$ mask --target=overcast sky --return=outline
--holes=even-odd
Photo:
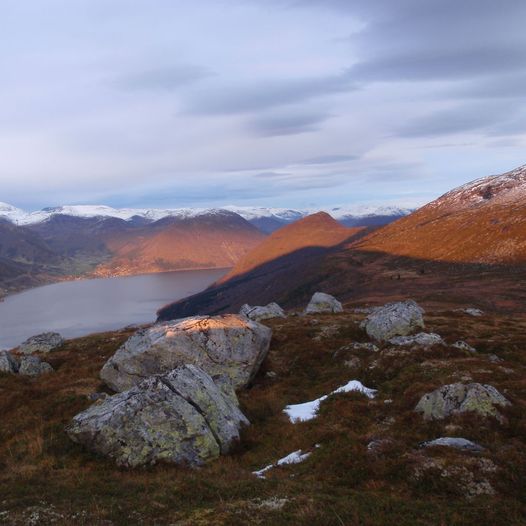
[[[474,178],[502,172],[526,163],[526,0],[175,0],[1,0],[0,13],[0,200],[29,209],[62,204],[98,203],[116,206],[210,206],[224,204],[305,207],[364,202],[421,203]]]

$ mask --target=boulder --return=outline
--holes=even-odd
[[[184,365],[164,375],[150,377],[129,390],[109,397],[75,416],[66,431],[71,439],[92,451],[114,459],[119,465],[131,467],[162,462],[197,466],[228,452],[234,442],[238,440],[241,426],[250,424],[234,400],[221,390],[207,373],[194,365]]]
[[[376,309],[363,320],[361,327],[365,329],[370,338],[380,341],[385,341],[397,336],[407,336],[425,327],[423,317],[424,311],[414,300],[405,300],[407,301],[390,303]]]
[[[18,363],[11,353],[7,351],[3,350],[0,353],[0,373],[4,373],[17,374],[19,366]]]
[[[424,442],[420,445],[425,448],[432,447],[449,447],[465,451],[476,452],[480,452],[484,450],[484,448],[478,444],[464,438],[456,437],[443,437],[429,441]]]
[[[65,341],[59,333],[53,332],[47,332],[31,337],[20,345],[18,351],[23,354],[31,354],[37,352],[47,353],[61,347]]]
[[[432,420],[443,419],[452,415],[470,411],[475,412],[483,416],[492,416],[501,418],[495,406],[506,406],[511,404],[494,386],[477,383],[464,384],[462,383],[456,383],[443,386],[423,396],[415,407],[415,411],[421,413],[426,420]]]
[[[20,375],[34,377],[38,376],[42,374],[46,374],[54,371],[53,367],[49,363],[41,361],[39,357],[33,356],[23,356],[20,361],[18,372]]]
[[[101,379],[112,389],[119,392],[129,389],[149,376],[166,373],[181,365],[188,364],[196,365],[212,376],[218,374],[228,374],[234,389],[246,386],[256,374],[268,351],[272,333],[271,329],[243,316],[233,314],[220,316],[198,316],[161,323],[137,332],[124,343],[103,367],[100,373]]]
[[[239,314],[244,316],[250,319],[258,322],[263,320],[275,318],[284,318],[286,317],[285,313],[281,307],[276,303],[272,302],[265,306],[251,306],[245,303],[241,308]]]
[[[339,313],[343,312],[343,308],[341,303],[332,296],[321,292],[316,292],[312,297],[310,301],[305,310],[305,314]]]
[[[430,347],[436,345],[445,345],[445,343],[441,336],[435,333],[426,333],[422,332],[412,336],[397,336],[393,338],[389,339],[389,343],[393,345],[400,346],[411,346]]]

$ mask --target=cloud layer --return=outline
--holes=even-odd
[[[97,0],[24,2],[5,0],[0,24],[2,79],[0,87],[0,200],[31,208],[66,203],[98,202],[118,206],[183,206],[234,203],[301,207],[361,201],[422,202],[473,178],[510,169],[525,162],[526,128],[526,3],[522,0],[456,0],[200,0],[192,4],[179,0]]]

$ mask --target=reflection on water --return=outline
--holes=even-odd
[[[154,321],[156,310],[167,303],[201,291],[225,274],[227,269],[171,272],[136,276],[87,280],[61,283],[36,288],[6,298],[0,305],[0,349],[14,347],[29,337],[42,332],[53,331],[59,332],[67,338],[75,337],[101,331],[118,329],[127,325]]]

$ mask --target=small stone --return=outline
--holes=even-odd
[[[492,354],[488,355],[488,360],[492,363],[500,363],[504,361],[504,360],[495,354]]]
[[[352,369],[359,369],[362,365],[362,364],[361,360],[357,357],[351,357],[351,358],[345,361],[344,360],[344,365],[349,368]]]
[[[37,352],[46,353],[55,350],[63,345],[65,341],[63,337],[59,333],[53,332],[47,332],[29,338],[19,346],[18,351],[23,354],[31,354]]]
[[[463,341],[457,341],[451,345],[451,347],[464,351],[466,351],[472,353],[477,353],[476,349],[465,342]]]
[[[251,306],[245,303],[241,308],[239,314],[245,316],[250,319],[259,322],[267,319],[280,318],[285,318],[286,316],[284,311],[278,304],[273,302],[265,306]]]
[[[3,350],[0,353],[0,373],[4,373],[15,374],[17,373],[19,368],[19,364],[10,352]]]
[[[411,346],[430,347],[436,345],[445,345],[444,340],[438,334],[422,332],[412,336],[398,336],[390,339],[389,342],[390,344],[398,346]]]
[[[469,440],[463,438],[457,437],[442,437],[429,441],[424,442],[420,445],[425,448],[434,447],[449,447],[465,451],[476,452],[480,452],[484,450],[484,448],[478,444]]]
[[[41,361],[38,357],[29,355],[22,357],[19,368],[18,373],[23,376],[36,377],[42,374],[50,373],[54,371],[53,367],[49,363]]]
[[[305,310],[305,314],[337,313],[343,312],[343,308],[342,304],[331,295],[320,292],[316,292],[312,297],[308,305]]]

